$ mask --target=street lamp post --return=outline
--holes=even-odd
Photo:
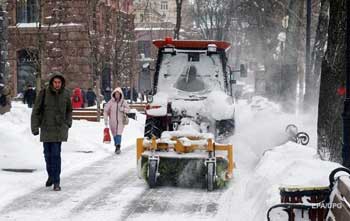
[[[346,35],[346,94],[344,102],[344,111],[342,115],[343,119],[343,147],[342,151],[343,161],[343,166],[350,168],[350,43],[349,45],[350,39],[350,5],[349,1],[346,1],[346,16],[347,16],[346,20],[347,24]]]

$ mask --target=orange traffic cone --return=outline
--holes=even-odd
[[[106,127],[104,130],[103,143],[107,144],[111,143],[111,137],[109,132],[109,128]]]

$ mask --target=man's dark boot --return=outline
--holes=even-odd
[[[52,186],[53,184],[51,177],[48,177],[47,181],[46,182],[45,186],[48,187]]]
[[[120,149],[120,145],[115,145],[116,148],[115,151],[116,154],[120,154],[121,153]]]
[[[53,190],[56,191],[61,191],[61,189],[60,184],[54,184]]]

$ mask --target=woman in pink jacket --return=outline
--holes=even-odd
[[[108,118],[109,120],[109,127],[112,133],[114,139],[115,147],[115,152],[116,154],[120,154],[120,147],[121,143],[122,133],[124,129],[123,118],[124,113],[128,113],[129,111],[129,106],[125,100],[124,101],[124,96],[122,90],[118,87],[112,92],[111,97],[112,97],[110,101],[105,105],[104,110],[104,121],[107,128],[108,126]]]

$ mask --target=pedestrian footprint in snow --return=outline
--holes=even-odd
[[[124,128],[128,123],[128,118],[126,114],[128,113],[130,109],[128,104],[124,98],[124,96],[121,88],[117,87],[112,93],[111,96],[111,100],[105,105],[104,110],[104,118],[105,126],[108,127],[108,121],[109,123],[109,127],[112,133],[114,139],[115,147],[115,153],[120,155],[120,151],[122,135]]]
[[[39,127],[40,129],[40,141],[43,142],[44,151],[44,155],[46,163],[46,169],[48,174],[48,178],[45,185],[48,187],[54,185],[53,190],[56,191],[61,191],[60,183],[61,163],[61,146],[62,142],[66,142],[68,138],[68,131],[72,124],[72,106],[69,92],[65,88],[65,78],[59,73],[53,73],[53,77],[49,80],[49,85],[46,89],[41,90],[35,102],[31,117],[31,129],[34,136],[39,135]]]

